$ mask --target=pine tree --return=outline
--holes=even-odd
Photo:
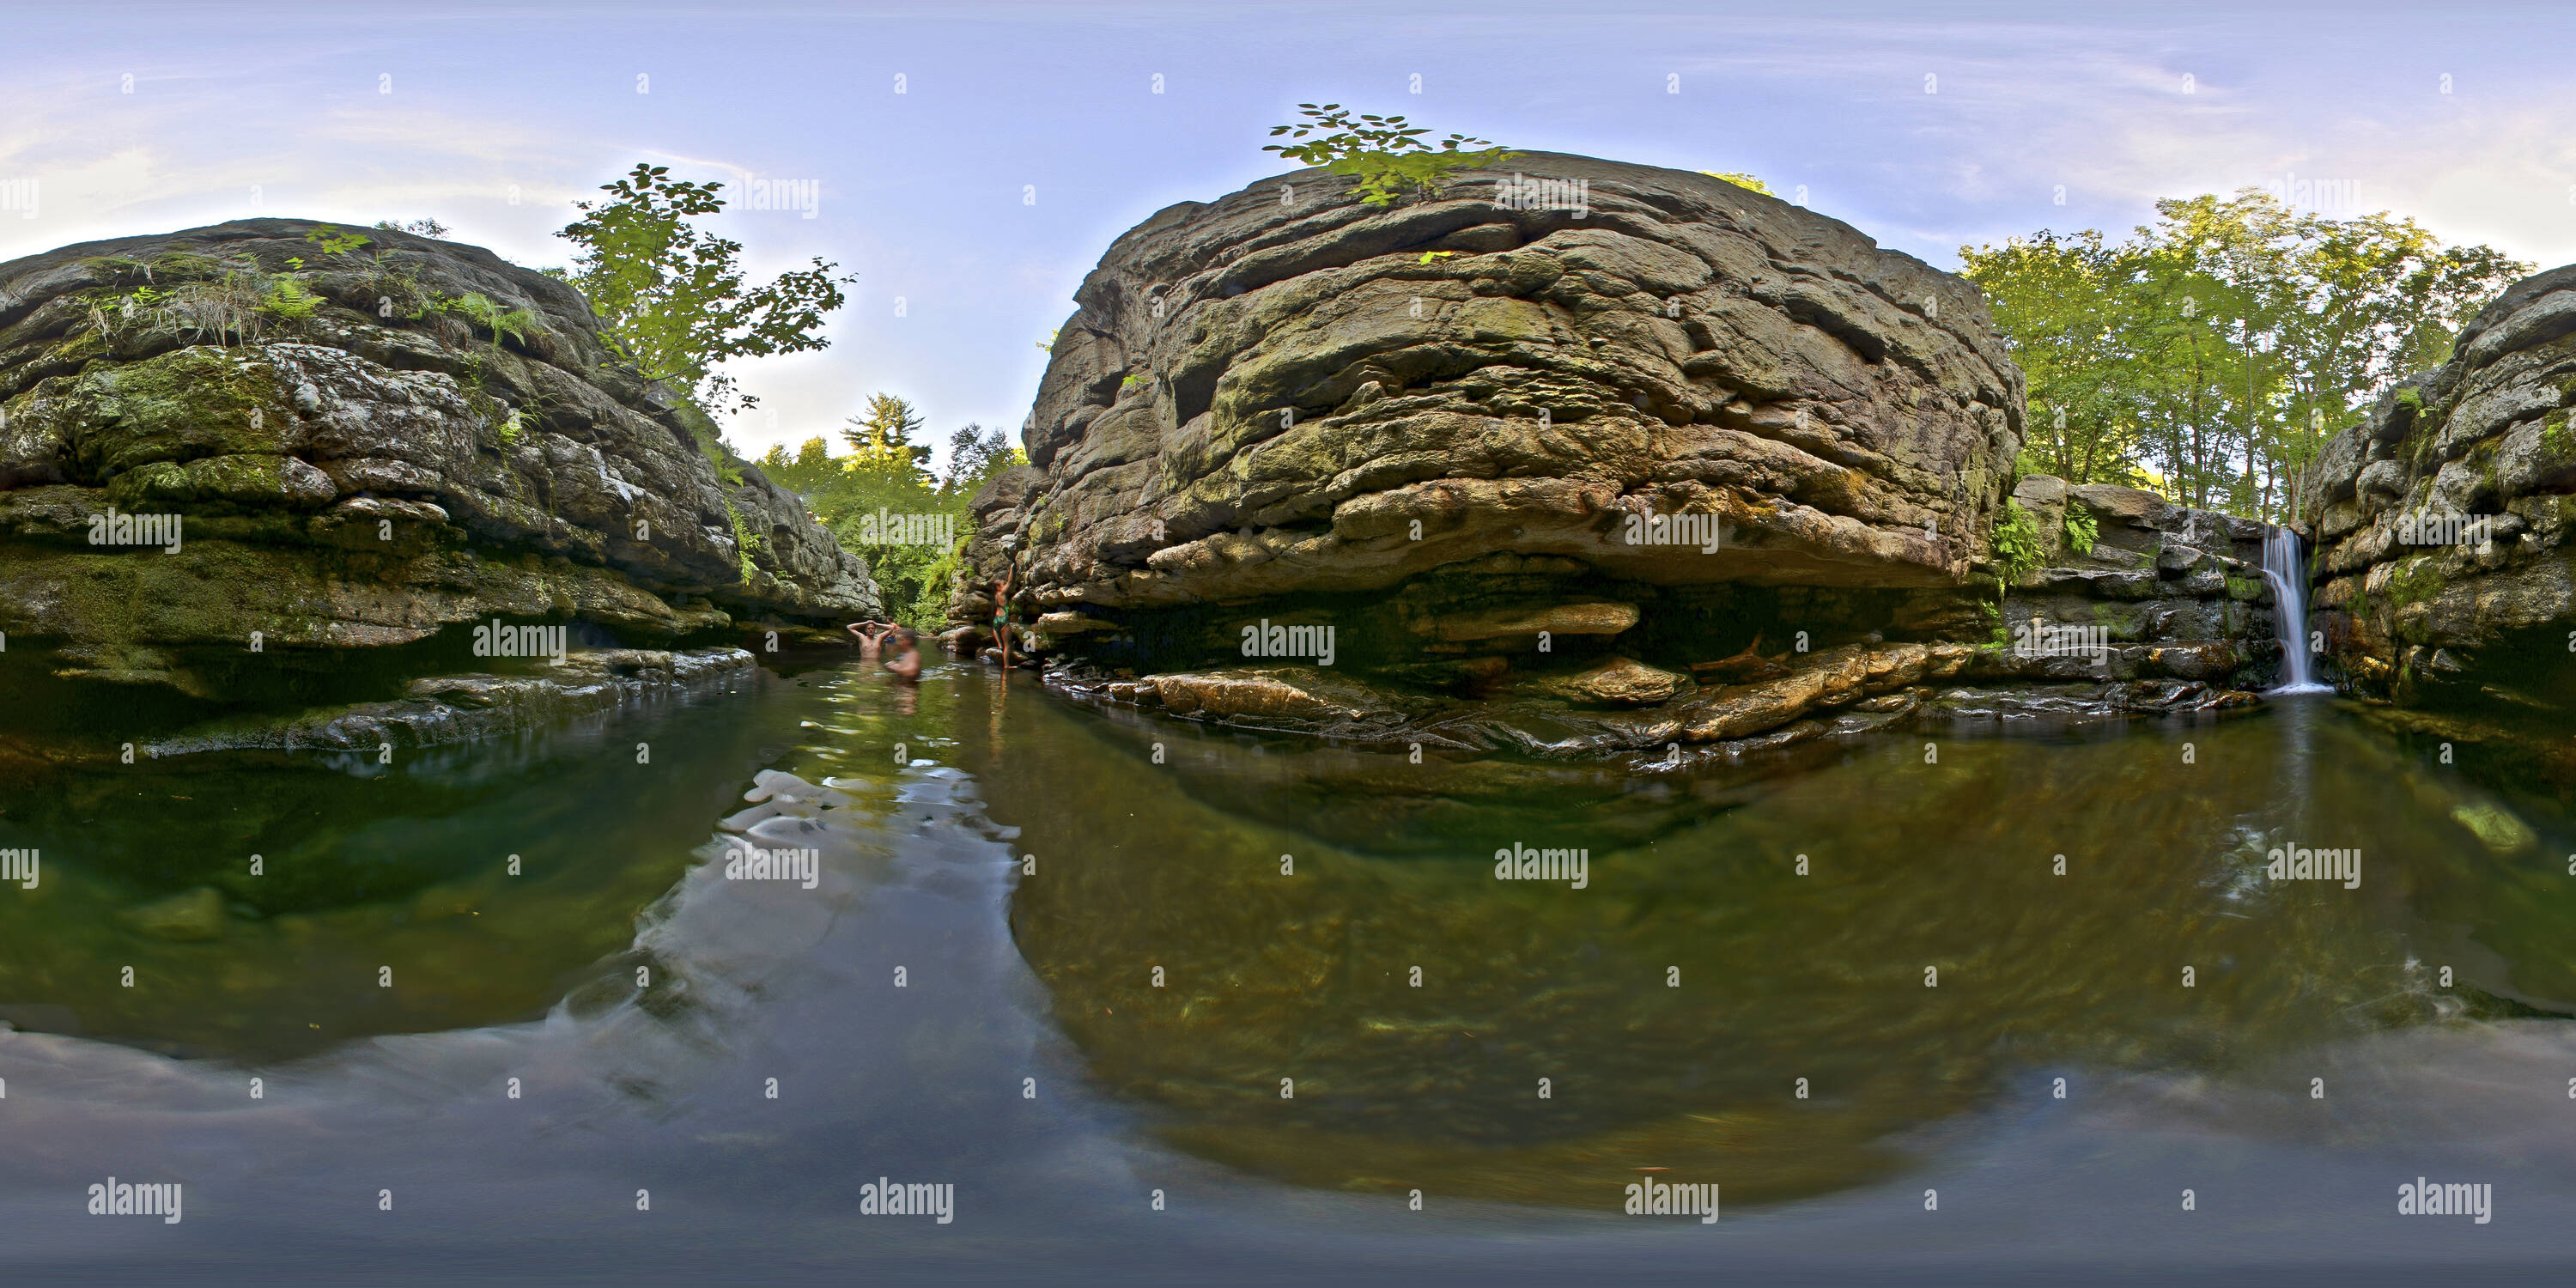
[[[875,394],[869,398],[865,415],[849,419],[842,435],[853,451],[845,467],[852,472],[874,474],[927,486],[933,481],[925,465],[933,452],[929,447],[912,444],[911,435],[925,424],[907,400],[893,394]]]

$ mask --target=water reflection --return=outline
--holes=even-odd
[[[1321,1189],[1465,1195],[1600,1210],[1641,1174],[1717,1182],[1740,1204],[1846,1189],[1938,1152],[1924,1132],[2007,1098],[2118,1078],[2197,1086],[2216,1074],[2258,1086],[2345,1038],[2472,1017],[2562,1014],[2576,1001],[2563,821],[2552,802],[2496,795],[2326,702],[2279,703],[2241,719],[2011,738],[1952,730],[1803,749],[1793,760],[1655,774],[1494,758],[1430,762],[1099,713],[985,669],[941,665],[916,688],[855,667],[766,679],[729,698],[413,760],[369,777],[239,757],[16,786],[0,814],[0,843],[46,848],[42,891],[0,894],[1,1019],[178,1052],[272,1062],[366,1036],[567,1017],[615,1096],[680,1107],[713,1079],[757,1088],[781,1057],[745,1032],[796,1031],[795,1080],[834,1079],[819,1105],[865,1105],[868,1141],[899,1140],[925,1168],[1011,1135],[961,1124],[1004,1110],[1059,1128],[1096,1089],[1162,1140],[1214,1162]],[[822,848],[823,890],[752,888],[709,875],[725,834]],[[2267,880],[2266,854],[2290,846],[2362,850],[2360,885]],[[1493,852],[1514,845],[1585,850],[1587,885],[1494,880]],[[151,931],[137,912],[206,889],[219,899],[211,937]],[[1025,988],[986,914],[1010,879],[1010,931],[1037,984]],[[1071,1043],[1060,1071],[1031,1056],[1041,1016]],[[2364,1131],[2382,1078],[2338,1093]],[[828,938],[839,955],[825,983],[795,983]],[[232,877],[246,852],[268,856],[270,885]],[[792,773],[794,809],[741,796],[774,787]],[[931,1101],[965,1116],[914,1127]],[[1018,1095],[1034,1069],[1047,1098]]]
[[[1585,768],[1431,764],[1051,710],[1011,727],[1012,759],[988,764],[997,816],[1022,824],[1042,863],[1016,892],[1011,926],[1097,1079],[1155,1112],[1158,1131],[1193,1152],[1303,1184],[1594,1205],[1649,1168],[1754,1201],[1853,1185],[1897,1165],[1902,1133],[1993,1098],[2008,1084],[2112,1071],[2219,1073],[2380,1027],[2576,1002],[2576,981],[2546,945],[2572,911],[2528,826],[2504,805],[2310,700],[2227,721],[2055,738],[1879,738],[1790,775],[1616,782]],[[1493,879],[1493,851],[1518,844],[1588,850],[1589,887]],[[2362,850],[2361,884],[2266,879],[2268,852],[2292,846]]]
[[[276,1061],[310,1054],[359,1036],[454,1029],[536,1018],[577,987],[590,1005],[632,994],[616,965],[642,960],[636,920],[700,860],[712,822],[739,808],[746,780],[764,765],[784,764],[885,793],[895,772],[877,738],[887,700],[840,693],[858,674],[826,670],[796,680],[756,671],[731,686],[529,734],[399,753],[391,765],[276,753],[223,753],[63,772],[17,765],[0,798],[0,848],[37,848],[43,860],[36,888],[0,891],[0,1020],[25,1030],[80,1034],[182,1055]]]

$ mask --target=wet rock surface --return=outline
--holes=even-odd
[[[1983,651],[1968,674],[1977,681],[2096,682],[2105,686],[2105,707],[2136,710],[2122,697],[2136,681],[2193,681],[2219,689],[2252,690],[2278,683],[2280,650],[2275,623],[2275,593],[2261,572],[2264,523],[2173,504],[2150,492],[2107,484],[2071,486],[2052,476],[2027,476],[2018,481],[2014,499],[2034,517],[2040,541],[2040,565],[2014,580],[1998,614],[2001,648]],[[2094,534],[2087,549],[2076,533],[2088,517]]]

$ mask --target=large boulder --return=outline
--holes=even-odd
[[[585,624],[617,639],[656,643],[758,623],[789,629],[878,611],[869,570],[815,525],[795,496],[709,447],[716,432],[701,412],[617,359],[577,291],[477,248],[373,229],[356,248],[309,220],[254,219],[176,233],[76,245],[0,265],[0,629],[51,652],[57,675],[172,686],[203,697],[225,696],[213,657],[241,658],[256,632],[264,655],[284,659],[421,642],[452,626],[492,618]],[[147,519],[120,529],[112,514]]]
[[[976,500],[977,528],[956,617],[990,617],[975,598],[1014,566],[1027,608],[1082,611],[1127,626],[1170,607],[1382,592],[1433,571],[1501,555],[1551,561],[1569,586],[1604,577],[1651,587],[1735,583],[1864,588],[1953,587],[1980,556],[2018,441],[2023,389],[1974,287],[1808,210],[1699,174],[1534,152],[1511,168],[1585,190],[1573,208],[1535,209],[1514,175],[1467,174],[1434,198],[1383,209],[1358,203],[1347,180],[1308,170],[1164,210],[1116,241],[1076,295],[1081,307],[1060,331],[1026,434],[1031,466],[996,479]]]
[[[2329,441],[2302,496],[2315,535],[2313,623],[2351,684],[2408,702],[2491,695],[2559,709],[2576,700],[2566,641],[2576,610],[2576,432],[2568,421],[2576,399],[2576,265],[2517,282],[2460,331],[2451,361],[2408,379],[2382,398],[2363,422]]]

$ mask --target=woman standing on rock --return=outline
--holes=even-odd
[[[1007,672],[1011,667],[1011,624],[1008,598],[1016,569],[1006,567],[1005,574],[993,591],[994,614],[993,628],[999,642],[1001,667]]]

